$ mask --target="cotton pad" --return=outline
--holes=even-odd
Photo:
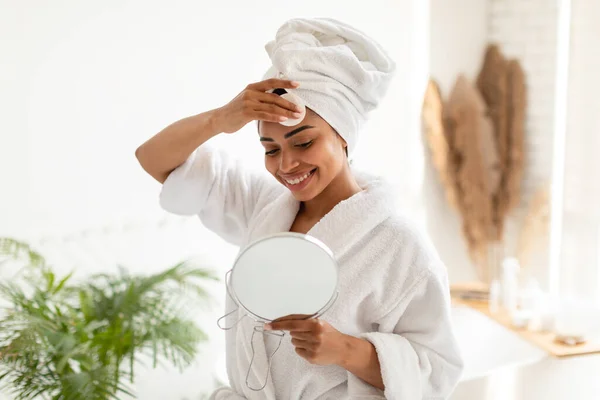
[[[298,124],[305,118],[306,112],[306,107],[304,101],[299,97],[290,91],[285,89],[279,88],[269,92],[276,94],[300,107],[302,109],[300,117],[296,119],[290,118],[286,120],[278,123],[285,126],[294,126]]]

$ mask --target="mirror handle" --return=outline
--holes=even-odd
[[[229,312],[218,319],[217,322],[218,327],[223,330],[229,330],[236,326],[246,315],[243,315],[229,327],[222,326],[222,321],[239,310],[239,307],[236,307],[235,309]],[[229,297],[235,302],[235,300],[231,294],[230,283],[229,285],[229,280],[232,270],[231,268],[225,275],[225,280],[226,290]]]
[[[266,386],[269,379],[272,361],[275,354],[279,349],[281,345],[285,332],[281,331],[264,331],[263,326],[264,325],[254,326],[253,332],[251,337],[251,341],[252,357],[248,369],[246,377],[246,386],[250,389],[254,391],[259,391],[263,390]],[[255,356],[254,343],[253,345],[254,335],[258,332],[264,334],[274,335],[280,337],[278,345],[268,359],[268,364],[266,376],[265,380],[262,386],[259,388],[252,387],[249,383],[249,378]]]

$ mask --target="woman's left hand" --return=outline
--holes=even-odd
[[[345,335],[338,331],[325,321],[317,319],[297,319],[299,316],[289,316],[274,321],[265,325],[265,330],[274,330],[289,331],[292,338],[292,343],[295,347],[296,353],[312,364],[321,365],[342,365],[344,359],[346,347]]]

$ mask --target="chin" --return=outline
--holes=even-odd
[[[303,202],[306,202],[311,200],[318,196],[322,190],[319,189],[314,187],[308,187],[303,190],[297,191],[292,190],[288,187],[286,186],[290,191],[296,200]],[[312,182],[315,183],[317,182]]]
[[[307,202],[315,198],[318,194],[312,193],[308,193],[292,192],[293,195],[296,200],[302,202]]]

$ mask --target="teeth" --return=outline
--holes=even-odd
[[[291,185],[295,185],[301,182],[310,176],[311,172],[308,172],[308,173],[301,177],[293,180],[289,180],[285,179],[286,182]]]

